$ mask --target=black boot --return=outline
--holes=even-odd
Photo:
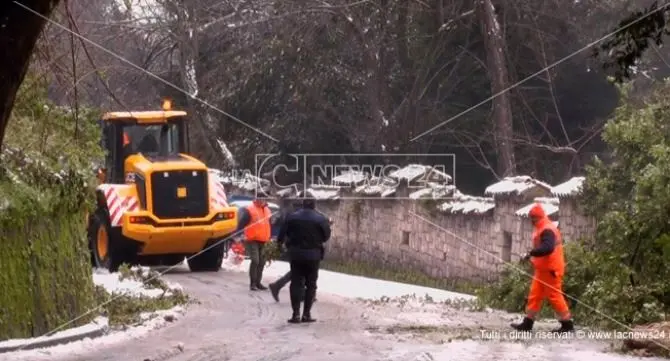
[[[279,289],[276,284],[272,283],[268,285],[272,296],[276,302],[279,302],[279,296],[278,298],[279,293]]]
[[[288,321],[290,323],[296,324],[297,323],[301,323],[301,321],[300,314],[294,312],[292,316]]]
[[[514,323],[510,326],[518,331],[530,331],[533,329],[534,321],[533,319],[526,317],[524,317],[523,321],[520,323]]]
[[[258,290],[257,285],[258,281],[256,278],[256,272],[254,265],[250,265],[249,272],[249,280],[250,290],[254,291]]]
[[[316,319],[312,318],[310,314],[303,314],[302,319],[301,317],[301,322],[305,323],[309,323],[316,322]]]
[[[259,290],[266,290],[269,288],[263,285],[260,282],[256,284],[256,288]]]
[[[292,314],[292,318],[287,321],[290,323],[299,323],[301,322],[300,317],[301,304],[300,300],[295,294],[295,290],[291,290],[294,291],[291,295],[291,300]]]
[[[561,325],[559,328],[552,330],[553,333],[569,333],[574,332],[574,324],[573,320],[563,320],[559,321]]]

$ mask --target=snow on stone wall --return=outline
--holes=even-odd
[[[466,195],[447,183],[452,180],[449,175],[433,173],[429,166],[411,165],[384,177],[371,177],[359,172],[345,172],[334,178],[332,184],[306,187],[307,192],[317,199],[318,208],[333,219],[333,232],[327,248],[327,258],[362,261],[395,268],[408,267],[435,277],[468,280],[489,280],[496,277],[505,262],[515,262],[530,248],[532,227],[526,215],[535,202],[539,202],[553,221],[559,220],[565,242],[593,233],[595,223],[577,211],[574,200],[581,189],[573,185],[579,181],[572,181],[572,188],[561,185],[555,187],[527,176],[508,177],[486,188],[486,197]],[[275,193],[282,198],[301,195],[290,189],[285,188]],[[226,181],[230,184],[245,184],[244,191],[249,191],[250,180]],[[418,179],[422,180],[421,186],[413,182]],[[569,194],[569,198],[554,193]]]

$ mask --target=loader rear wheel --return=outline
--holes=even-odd
[[[218,272],[221,268],[223,262],[224,250],[224,245],[221,239],[208,243],[206,247],[205,246],[206,251],[200,253],[195,256],[190,257],[187,261],[190,269],[193,272]],[[213,247],[212,244],[216,244]]]
[[[93,267],[106,269],[112,272],[116,272],[121,264],[130,261],[121,246],[121,235],[119,230],[111,227],[109,217],[106,211],[102,209],[98,209],[93,215],[89,224],[88,235],[89,247],[92,253]]]

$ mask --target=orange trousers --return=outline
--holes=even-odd
[[[563,275],[556,274],[549,271],[538,271],[536,270],[533,277],[527,301],[526,313],[529,318],[533,319],[540,311],[545,299],[547,299],[560,320],[567,320],[571,317],[568,305],[562,291]]]

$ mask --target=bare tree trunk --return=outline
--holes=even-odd
[[[182,9],[176,8],[179,20],[179,35],[180,67],[184,89],[189,93],[187,97],[188,107],[192,115],[192,122],[198,128],[197,137],[203,140],[210,147],[204,147],[205,152],[204,156],[210,166],[228,169],[234,167],[235,161],[224,142],[218,138],[218,128],[208,109],[194,98],[200,96],[200,89],[196,69],[199,50],[197,23],[195,16],[195,10],[190,4],[182,7]]]
[[[498,155],[497,166],[498,173],[502,176],[510,176],[516,174],[516,163],[514,154],[513,133],[513,120],[509,92],[505,91],[509,84],[509,76],[504,51],[506,45],[503,37],[502,30],[497,19],[494,6],[491,0],[477,0],[476,9],[481,26],[481,30],[485,45],[492,93],[494,97],[493,102],[494,110],[493,114],[494,120],[494,137]]]
[[[16,94],[27,72],[34,47],[46,22],[45,19],[16,4],[13,0],[4,0],[0,5],[0,48],[4,54],[0,58],[0,106],[0,149],[3,143],[5,131],[15,100]],[[21,3],[26,7],[48,18],[58,4],[60,0],[22,0]]]

